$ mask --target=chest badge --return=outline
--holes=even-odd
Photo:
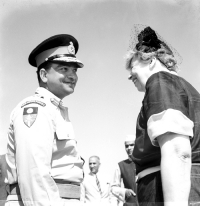
[[[30,128],[33,124],[35,121],[37,117],[38,111],[38,107],[26,107],[25,109],[24,107],[23,116],[23,120],[25,125]]]

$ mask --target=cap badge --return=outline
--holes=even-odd
[[[72,42],[71,41],[69,47],[68,45],[68,50],[69,54],[75,54],[75,50],[74,46]]]

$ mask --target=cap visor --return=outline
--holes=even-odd
[[[58,62],[75,63],[73,64],[75,64],[79,67],[77,68],[81,68],[84,67],[84,64],[79,60],[75,57],[61,57],[53,59],[53,61]]]

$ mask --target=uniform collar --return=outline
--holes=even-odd
[[[52,103],[56,106],[63,105],[63,104],[62,100],[53,94],[53,93],[46,89],[42,87],[38,87],[35,92],[35,94],[37,94],[41,96],[41,97],[45,97],[49,98]]]

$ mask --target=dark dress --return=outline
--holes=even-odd
[[[133,153],[133,160],[136,165],[136,174],[148,168],[160,165],[161,157],[161,152],[159,147],[152,145],[150,138],[148,134],[148,127],[147,123],[149,119],[153,115],[161,113],[170,109],[175,111],[179,111],[190,120],[194,123],[193,132],[193,137],[190,137],[191,146],[192,150],[192,163],[200,164],[200,95],[192,85],[182,78],[176,75],[174,75],[168,72],[159,72],[152,75],[148,80],[146,84],[146,90],[144,98],[142,104],[141,110],[138,116],[136,128],[136,138],[135,145]],[[161,203],[156,205],[162,205],[163,199],[161,178],[160,177],[160,172],[156,172],[143,178],[138,182],[138,200],[140,203],[140,205],[155,205],[153,202],[159,202]],[[200,181],[200,175],[199,178],[194,181],[192,179],[192,185],[191,194],[195,195],[190,195],[190,202],[200,200],[200,187],[195,186],[194,183]],[[199,171],[199,167],[194,170],[196,175]]]

